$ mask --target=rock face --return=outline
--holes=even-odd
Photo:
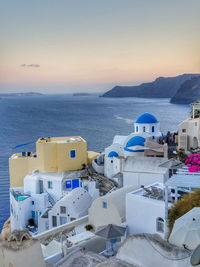
[[[155,80],[155,81],[147,83],[144,83],[137,86],[116,86],[102,95],[104,97],[134,97],[153,98],[170,98],[174,96],[180,87],[182,83],[183,83],[187,80],[191,79],[192,77],[196,77],[200,75],[198,74],[184,74],[174,77],[160,77]]]
[[[199,99],[200,99],[200,77],[193,77],[193,78],[184,82],[180,87],[176,94],[172,98],[170,102],[172,103],[181,104],[188,104],[194,102]]]

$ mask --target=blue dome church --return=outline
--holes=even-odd
[[[148,134],[146,135],[152,138],[150,139],[157,141],[154,139],[156,139],[162,135],[160,131],[160,124],[155,116],[149,113],[145,113],[140,116],[139,116],[134,125],[134,132],[137,134]]]

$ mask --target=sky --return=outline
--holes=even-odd
[[[0,92],[22,92],[35,91],[45,93],[97,92],[107,91],[116,85],[132,85],[147,81],[151,81],[160,76],[174,76],[185,73],[200,73],[200,18],[199,14],[200,0],[60,0],[0,0]]]

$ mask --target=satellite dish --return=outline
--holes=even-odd
[[[200,246],[199,244],[193,252],[190,259],[190,262],[192,266],[196,266],[200,264]]]

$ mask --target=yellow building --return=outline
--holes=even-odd
[[[40,138],[36,143],[36,153],[29,153],[17,153],[12,155],[9,160],[10,182],[10,187],[22,187],[24,178],[26,175],[36,169],[41,172],[60,172],[77,170],[82,169],[84,165],[88,164],[94,157],[98,155],[97,153],[87,152],[87,143],[84,139],[79,136],[75,136],[71,137],[60,137]]]

